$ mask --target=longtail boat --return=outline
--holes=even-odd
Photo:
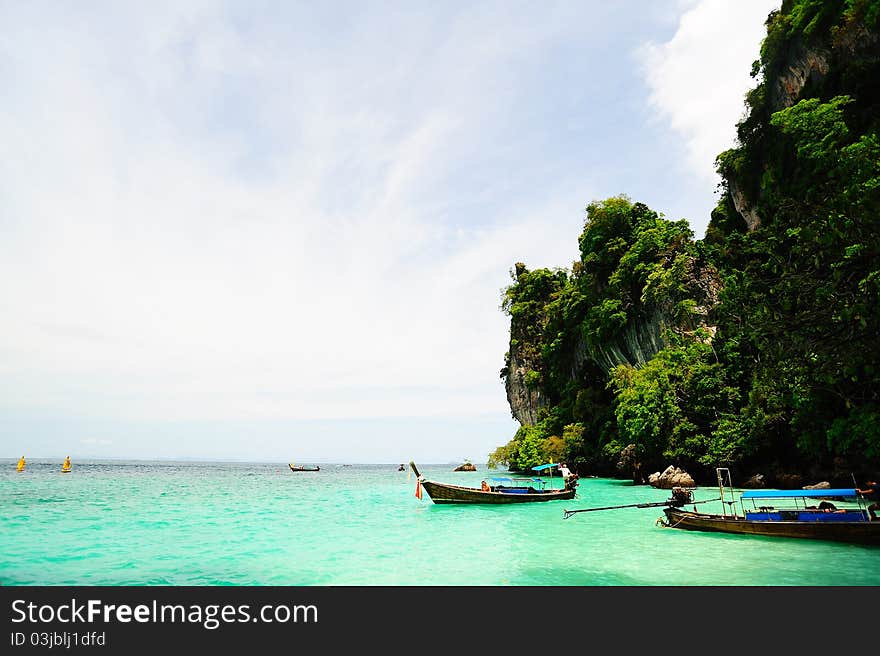
[[[289,467],[291,471],[298,472],[309,472],[320,471],[320,467],[318,466],[311,468],[306,467],[302,466],[297,466],[289,462]]]
[[[748,490],[741,492],[738,501],[725,483],[730,486],[729,471],[720,467],[717,471],[722,505],[722,513],[708,513],[686,510],[681,503],[671,504],[664,509],[665,519],[658,520],[665,526],[687,530],[779,537],[817,539],[880,546],[880,521],[872,521],[856,489]],[[854,500],[858,506],[839,508],[827,500]]]
[[[520,478],[494,477],[483,479],[481,488],[466,487],[426,480],[419,471],[414,462],[409,463],[417,478],[417,496],[421,498],[420,493],[421,487],[427,492],[433,502],[439,504],[501,504],[535,502],[571,499],[575,497],[577,484],[573,477],[561,488],[548,488],[546,482],[539,478]]]

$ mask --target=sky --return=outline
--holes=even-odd
[[[572,266],[588,203],[623,193],[672,219],[686,218],[701,239],[718,196],[714,157],[732,145],[768,14],[780,4],[763,0],[655,0],[539,2],[175,2],[0,3],[0,452],[3,458],[159,458],[350,463],[481,462],[516,432],[499,373],[508,347],[509,320],[499,308],[515,262],[534,268]]]

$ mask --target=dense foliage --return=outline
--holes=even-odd
[[[504,291],[503,309],[511,316],[511,349],[503,375],[538,390],[544,402],[536,425],[523,425],[511,442],[495,451],[491,461],[518,469],[563,458],[582,470],[639,477],[673,463],[706,478],[715,466],[728,466],[743,473],[802,474],[849,482],[852,472],[864,475],[880,466],[880,110],[880,0],[788,0],[767,19],[767,34],[752,72],[758,82],[747,98],[748,112],[738,126],[738,146],[718,156],[724,191],[703,241],[695,241],[686,221],[671,221],[642,205],[621,196],[590,204],[580,242],[580,257],[569,271],[516,267],[513,284]],[[528,363],[528,372],[511,371],[510,362]]]

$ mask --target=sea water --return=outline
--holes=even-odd
[[[692,532],[658,526],[663,508],[627,509],[580,513],[563,520],[563,510],[664,501],[670,493],[620,480],[583,478],[574,500],[510,505],[435,505],[425,492],[421,501],[415,497],[416,479],[410,470],[398,471],[398,465],[321,464],[320,472],[291,472],[286,463],[243,463],[74,461],[72,473],[60,474],[60,461],[29,461],[24,472],[15,472],[15,459],[0,462],[0,585],[344,585],[687,586],[716,585],[837,586],[880,585],[880,548],[819,541]],[[430,480],[477,487],[484,476],[503,472],[453,472],[453,465],[419,465]],[[718,489],[700,488],[694,493],[697,500],[718,497]],[[702,509],[719,511],[707,503]]]

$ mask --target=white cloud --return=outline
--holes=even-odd
[[[590,201],[635,189],[651,198],[669,192],[669,177],[651,187],[655,155],[641,146],[657,136],[627,115],[641,100],[637,83],[605,94],[619,79],[631,80],[634,43],[651,41],[642,52],[658,113],[685,136],[696,176],[711,177],[718,136],[731,135],[737,114],[721,119],[706,89],[736,87],[731,105],[740,107],[764,18],[733,20],[723,10],[744,15],[741,5],[679,0],[664,9],[649,0],[627,5],[597,1],[588,3],[399,4],[389,12],[361,3],[281,3],[259,12],[238,3],[192,1],[89,5],[0,3],[0,362],[0,412],[34,434],[40,421],[74,426],[73,415],[85,419],[76,434],[114,436],[113,450],[134,452],[122,428],[169,422],[291,420],[381,417],[510,417],[499,372],[508,342],[508,319],[499,310],[500,292],[515,261],[532,267],[568,265],[576,255],[584,208]],[[686,12],[676,36],[666,44],[654,36],[678,10]],[[197,437],[187,453],[214,453],[209,437]],[[682,186],[684,202],[710,193],[703,185]],[[489,451],[510,435],[487,435]],[[721,23],[725,34],[697,35]],[[723,64],[742,45],[737,64]]]
[[[658,113],[683,140],[688,166],[698,183],[719,181],[713,167],[715,156],[735,144],[735,126],[745,111],[744,94],[756,84],[749,74],[752,62],[759,57],[760,44],[766,34],[765,21],[768,14],[779,7],[779,0],[700,0],[682,14],[677,31],[669,41],[661,43],[648,43],[637,53],[650,93],[650,102]],[[698,236],[702,236],[704,225],[694,227]]]
[[[401,68],[393,43],[374,42],[373,31],[353,32],[348,49],[289,47],[271,24],[251,25],[252,33],[212,7],[165,8],[133,16],[41,22],[22,4],[9,19],[25,28],[0,32],[0,54],[11,63],[0,109],[4,154],[0,166],[2,256],[0,260],[0,301],[7,317],[0,326],[0,379],[4,406],[130,419],[329,418],[380,416],[507,414],[507,404],[498,374],[507,345],[507,319],[497,310],[507,271],[517,259],[550,265],[571,261],[581,220],[548,189],[495,224],[480,224],[479,207],[457,218],[442,181],[473,151],[494,109],[509,100],[482,88],[495,66],[557,29],[553,24],[524,27],[484,16],[492,41],[449,39]],[[415,26],[429,32],[430,16]],[[549,213],[571,219],[545,222]]]

